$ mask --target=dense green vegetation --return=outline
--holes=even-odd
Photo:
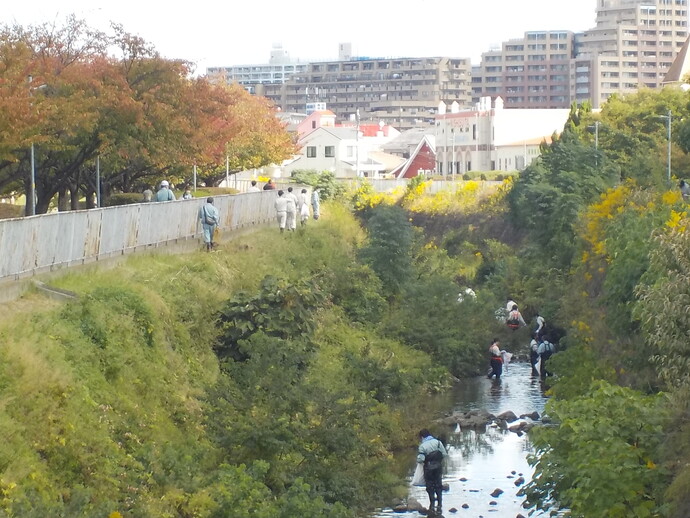
[[[50,303],[33,293],[12,307],[0,327],[3,367],[0,377],[5,401],[0,416],[5,439],[0,449],[2,462],[0,516],[154,516],[158,517],[283,516],[355,516],[406,491],[402,478],[390,465],[392,452],[413,445],[417,424],[400,413],[398,403],[449,386],[449,372],[423,352],[414,349],[378,324],[396,321],[392,292],[367,264],[356,259],[366,237],[360,226],[342,205],[332,205],[323,220],[294,235],[280,236],[271,228],[228,242],[220,252],[132,257],[113,269],[70,273],[54,281],[59,287],[77,292],[79,299],[69,303]],[[408,274],[416,268],[411,259]]]
[[[530,329],[510,331],[493,316],[509,296],[519,301],[526,320],[544,314],[551,335],[560,339],[548,384],[551,397],[547,409],[555,425],[533,429],[535,479],[523,489],[532,508],[563,507],[576,517],[687,517],[690,376],[688,372],[690,221],[685,200],[667,180],[665,115],[670,108],[674,116],[673,171],[680,177],[688,167],[690,96],[678,89],[613,99],[596,115],[585,106],[574,108],[564,131],[526,171],[492,191],[470,180],[454,193],[426,194],[422,178],[396,194],[379,194],[364,182],[348,199],[324,204],[324,217],[296,233],[280,237],[272,228],[235,239],[216,254],[136,256],[110,270],[70,273],[55,283],[80,295],[73,303],[53,304],[33,294],[8,308],[0,329],[4,399],[0,419],[5,441],[0,447],[0,516],[165,516],[174,517],[271,516],[357,517],[407,488],[391,465],[391,453],[413,444],[415,422],[402,414],[400,404],[448,386],[452,378],[482,373],[489,340],[497,336],[511,352],[523,352]],[[319,183],[335,199],[342,194],[331,179],[303,171],[303,180]],[[457,299],[465,287],[473,287],[477,296]],[[596,121],[600,135],[597,150],[592,132]]]
[[[535,477],[525,490],[529,503],[540,510],[557,504],[577,517],[684,517],[688,515],[688,405],[688,287],[688,209],[676,186],[690,165],[686,156],[690,99],[685,91],[669,89],[659,92],[644,91],[632,97],[611,99],[599,114],[594,114],[585,106],[573,110],[563,133],[544,149],[543,157],[519,176],[508,195],[510,218],[522,236],[510,251],[515,256],[500,261],[504,266],[493,269],[485,286],[491,290],[500,285],[519,300],[524,300],[526,312],[540,311],[565,337],[551,363],[557,377],[548,380],[552,397],[546,409],[557,425],[533,430]],[[672,145],[673,184],[667,178],[665,113],[672,111],[675,136]],[[599,147],[595,149],[592,135],[595,123],[599,125]]]
[[[529,506],[536,509],[564,508],[575,518],[656,517],[683,518],[688,516],[690,422],[688,418],[690,309],[690,248],[688,206],[678,192],[677,181],[689,172],[690,96],[681,90],[669,89],[659,92],[644,91],[626,98],[613,97],[598,114],[586,106],[574,107],[562,134],[554,136],[552,144],[543,146],[543,156],[514,179],[505,182],[506,196],[483,196],[471,182],[456,194],[425,195],[423,181],[414,183],[396,197],[383,196],[364,186],[355,195],[355,207],[365,214],[373,207],[400,205],[423,230],[424,249],[433,251],[431,279],[421,285],[407,284],[392,311],[402,315],[384,324],[407,343],[425,351],[456,373],[459,363],[473,362],[465,355],[474,349],[461,346],[468,339],[478,343],[495,334],[515,353],[523,349],[527,336],[499,334],[490,312],[508,297],[518,300],[528,321],[539,313],[547,318],[548,334],[559,339],[559,351],[550,362],[556,376],[546,380],[552,398],[546,408],[555,425],[533,429],[535,478],[524,490]],[[451,304],[453,292],[466,285],[477,291],[476,303]],[[673,177],[668,181],[667,129],[669,109],[672,116],[673,139],[670,143]],[[443,328],[451,312],[466,326]],[[431,280],[447,263],[455,275]],[[595,147],[595,127],[599,138]]]

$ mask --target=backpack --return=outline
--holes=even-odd
[[[206,224],[209,225],[215,225],[216,223],[215,219],[209,216],[209,215],[205,208],[203,209],[204,215],[204,219]]]
[[[425,455],[424,465],[427,470],[436,469],[441,468],[443,460],[443,455],[440,450],[437,449]],[[440,442],[437,438],[437,448],[440,446]]]
[[[519,312],[514,310],[515,311],[511,311],[506,322],[507,326],[512,329],[514,330],[520,328]]]

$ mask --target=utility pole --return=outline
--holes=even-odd
[[[356,177],[360,177],[360,157],[359,142],[360,120],[359,108],[357,108],[355,117],[356,119]]]
[[[99,208],[101,207],[101,189],[100,182],[101,184],[100,177],[100,154],[98,154],[96,158],[96,207]]]
[[[454,180],[455,178],[456,171],[455,170],[455,142],[454,129],[455,128],[451,127],[452,149],[450,168],[451,179]]]
[[[671,147],[672,139],[671,130],[672,116],[672,112],[669,108],[667,115],[667,136],[668,140],[667,163],[667,180],[669,187],[671,184]]]

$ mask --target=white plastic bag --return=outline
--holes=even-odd
[[[502,349],[501,354],[503,359],[504,367],[504,368],[507,372],[507,366],[510,362],[512,358],[513,354],[508,352]]]
[[[417,463],[415,471],[412,480],[412,485],[419,487],[425,487],[426,483],[425,484],[424,472],[422,463]]]

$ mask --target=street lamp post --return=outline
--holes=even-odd
[[[96,158],[96,204],[97,208],[101,208],[101,197],[100,164],[100,154],[98,154]]]
[[[456,171],[455,170],[455,141],[454,128],[451,128],[452,148],[451,160],[450,167],[451,179],[454,180],[455,178]]]
[[[36,193],[35,195],[36,188],[35,179],[36,175],[35,166],[35,154],[34,143],[32,139],[30,154],[30,186],[29,193],[27,196],[28,215],[35,215],[36,205]],[[33,76],[29,75],[27,79],[29,86],[29,97],[33,98],[33,90],[36,90],[46,88],[46,83],[37,87],[32,87]],[[31,105],[33,106],[33,101],[31,101]]]
[[[667,147],[667,180],[669,187],[671,184],[671,153],[672,135],[671,131],[672,117],[672,112],[669,108],[667,115],[659,115],[659,118],[665,119],[667,124],[667,138],[668,142]]]
[[[671,181],[671,145],[672,141],[671,134],[672,112],[669,108],[666,120],[667,118],[667,137],[668,141],[667,156],[667,181],[670,187]]]
[[[356,118],[356,144],[355,148],[356,156],[356,177],[360,177],[360,165],[359,142],[360,118],[359,107],[358,109],[357,107],[355,116]]]
[[[35,215],[35,156],[34,143],[32,138],[30,153],[30,186],[28,195],[26,197],[27,209],[28,215]],[[28,75],[29,91],[29,96],[33,97],[32,91],[33,91],[31,84],[33,80],[33,75]]]
[[[35,215],[35,161],[34,144],[32,141],[31,145],[30,156],[30,166],[31,170],[30,179],[30,190],[29,194],[26,198],[26,202],[28,206],[28,215]]]

